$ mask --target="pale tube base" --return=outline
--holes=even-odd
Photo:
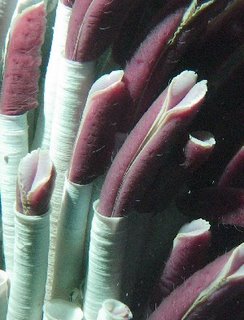
[[[83,318],[83,313],[80,307],[73,303],[64,300],[58,299],[53,299],[49,301],[44,305],[44,313],[43,320],[82,320]]]
[[[9,287],[9,279],[7,273],[2,270],[0,270],[0,320],[6,320],[7,310],[8,305]]]
[[[3,244],[4,250],[6,271],[11,275],[13,270],[14,238],[14,213],[13,208],[16,197],[16,183],[18,167],[20,161],[28,152],[28,133],[27,118],[26,114],[18,116],[10,116],[0,115],[0,166],[2,171],[1,184],[2,219],[3,227]]]
[[[101,307],[104,300],[111,298],[120,300],[121,292],[121,283],[127,279],[122,279],[122,277],[126,264],[124,260],[125,250],[127,243],[128,221],[127,217],[106,217],[99,214],[96,209],[97,207],[98,201],[94,201],[94,218],[93,218],[91,231],[88,267],[88,272],[86,281],[84,303],[84,315],[86,320],[96,320],[98,312]]]
[[[97,320],[129,320],[133,318],[132,314],[128,306],[117,300],[112,299],[108,299],[103,302],[102,307],[99,311],[98,315]]]
[[[52,41],[52,45],[45,79],[44,92],[44,106],[39,115],[36,132],[33,144],[32,149],[35,149],[41,146],[44,149],[49,149],[50,145],[50,141],[52,124],[55,105],[56,92],[59,73],[59,63],[62,57],[65,46],[67,35],[68,25],[72,10],[71,8],[66,6],[60,1],[59,1],[57,6],[53,37]],[[57,2],[56,0],[50,2]]]
[[[100,194],[102,186],[104,182],[105,177],[105,173],[104,175],[100,176],[92,182],[92,192],[89,210],[88,217],[87,226],[87,230],[85,244],[85,256],[84,260],[85,264],[85,270],[87,270],[88,266],[88,255],[90,243],[90,234],[93,217],[94,215],[93,204],[96,200],[100,198]]]
[[[91,62],[81,63],[68,60],[62,57],[60,60],[59,68],[60,72],[59,80],[57,84],[57,89],[55,103],[55,116],[53,119],[50,144],[50,155],[54,162],[57,171],[65,172],[68,168],[73,150],[74,145],[78,130],[79,129],[81,116],[84,108],[89,91],[94,79],[94,72],[95,62]]]
[[[56,182],[51,202],[52,204],[51,225],[50,248],[49,252],[48,279],[45,299],[48,300],[51,298],[51,291],[53,278],[57,227],[58,218],[60,214],[63,189],[65,177],[65,173],[69,166],[72,153],[80,122],[80,118],[85,104],[87,95],[93,80],[95,62],[80,63],[68,60],[64,58],[60,60],[60,77],[57,89],[56,98],[55,116],[53,122],[50,146],[50,155],[56,169]]]
[[[54,276],[52,290],[52,298],[61,298],[66,300],[70,300],[74,289],[79,289],[81,284],[84,264],[84,255],[86,234],[88,213],[89,213],[90,202],[92,190],[92,184],[82,185],[75,184],[66,179],[62,201],[61,212],[58,225],[58,229],[56,249],[55,259]]]
[[[0,203],[0,269],[5,269],[3,268],[4,264],[3,251],[3,241],[2,237],[3,239],[2,224],[1,208],[1,201]],[[0,192],[1,194],[1,190]]]
[[[44,300],[45,286],[47,271],[48,247],[49,243],[49,213],[41,216],[26,216],[16,211],[16,218],[15,223],[16,227],[14,261],[14,271],[13,278],[11,282],[11,286],[8,309],[7,320],[42,320],[42,308]]]

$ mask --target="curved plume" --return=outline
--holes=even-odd
[[[165,156],[168,152],[168,148],[179,138],[180,132],[184,131],[198,111],[204,99],[207,89],[205,80],[196,84],[196,74],[191,71],[186,71],[174,78],[169,86],[156,101],[138,123],[127,139],[120,151],[117,155],[110,169],[101,192],[101,197],[99,205],[99,212],[115,216],[124,214],[128,206],[143,188],[148,184],[148,180],[152,179],[157,172]]]
[[[74,5],[72,15],[71,17],[67,40],[66,51],[66,57],[67,59],[81,62],[92,61],[97,59],[108,47],[116,37],[121,26],[132,5],[130,0],[119,1],[121,0],[89,0],[83,1],[77,0]]]
[[[5,58],[5,67],[2,90],[2,95],[0,105],[0,111],[2,114],[13,115],[19,115],[24,113],[29,110],[37,107],[38,82],[40,73],[39,68],[41,61],[41,48],[43,43],[46,23],[46,10],[43,1],[35,5],[28,7],[15,17],[11,27],[7,51],[7,55]]]
[[[22,159],[19,165],[17,188],[17,201],[16,205],[18,211],[26,215],[41,215],[47,212],[49,208],[49,204],[52,192],[54,186],[55,176],[55,171],[52,163],[48,155],[48,151],[35,150]]]
[[[123,76],[123,71],[115,71],[110,74],[103,76],[95,82],[90,91],[84,112],[70,165],[69,180],[75,183],[82,184],[86,184],[92,181],[98,176],[103,174],[109,164],[110,164],[115,141],[115,134],[118,129],[118,124],[120,120],[122,112],[123,100],[125,100],[127,93],[124,83],[121,80]]]
[[[187,224],[182,227],[174,240],[173,248],[158,282],[153,291],[150,301],[151,307],[153,311],[157,308],[164,298],[168,296],[174,289],[180,285],[196,271],[200,270],[207,262],[208,250],[210,246],[211,237],[210,228],[210,224],[206,221],[202,219],[199,219]]]
[[[244,260],[244,244],[241,244],[240,246],[220,257],[197,272],[187,280],[162,302],[158,309],[149,317],[149,320],[160,320],[158,319],[170,320],[174,319],[177,320],[200,319],[208,319],[210,315],[212,316],[218,314],[218,309],[224,304],[229,302],[229,299],[237,295],[238,296],[243,289],[244,277],[244,270],[243,266]]]

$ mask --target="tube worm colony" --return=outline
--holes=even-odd
[[[244,49],[244,0],[167,0],[163,2],[155,0],[120,1],[116,0],[22,0],[5,2],[0,0],[1,38],[7,39],[3,55],[0,108],[0,180],[4,262],[0,272],[0,320],[83,319],[90,320],[115,319],[145,319],[160,320],[205,319],[218,320],[228,313],[228,319],[243,319],[244,283],[244,162],[243,131]],[[8,35],[3,31],[10,25]]]

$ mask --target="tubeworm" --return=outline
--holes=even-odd
[[[103,301],[112,297],[114,299],[121,300],[122,296],[122,291],[120,286],[123,280],[124,272],[124,263],[126,255],[126,242],[127,244],[129,222],[127,218],[123,217],[118,218],[106,217],[97,211],[98,200],[93,203],[94,217],[92,223],[90,239],[89,256],[88,264],[89,266],[86,278],[84,303],[83,306],[85,319],[90,320],[96,319],[99,311],[102,306]],[[101,292],[101,286],[103,289]]]
[[[115,134],[118,129],[118,124],[120,120],[122,112],[122,102],[126,97],[127,92],[124,84],[121,80],[123,76],[123,71],[115,71],[110,74],[103,76],[98,80],[93,85],[88,96],[87,103],[85,108],[73,154],[70,167],[69,178],[72,182],[80,184],[86,184],[92,181],[98,176],[104,173],[107,167],[110,163],[115,141]]]
[[[175,31],[172,30],[173,34],[168,39],[163,50],[160,53],[155,62],[156,62],[149,72],[147,70],[147,76],[142,83],[141,78],[134,78],[134,82],[131,86],[136,88],[139,84],[141,88],[137,95],[137,100],[134,107],[136,111],[132,120],[132,123],[136,123],[141,116],[147,109],[160,92],[162,90],[162,86],[165,85],[171,72],[181,60],[182,57],[186,52],[189,47],[205,29],[210,18],[218,13],[225,5],[224,1],[219,4],[215,1],[209,1],[198,6],[197,6],[195,0],[186,11],[181,21],[179,19],[178,24],[175,27]],[[153,46],[152,44],[146,52],[147,56],[152,51]],[[164,21],[168,21],[170,18],[174,20],[174,15],[169,17]],[[177,18],[177,12],[179,16],[179,11],[175,12],[175,21]],[[151,61],[151,57],[148,56],[148,60]],[[136,58],[137,52],[135,55],[135,60]],[[131,61],[133,61],[133,57]]]
[[[240,246],[222,256],[195,273],[189,278],[179,287],[175,290],[163,301],[157,310],[153,312],[149,318],[150,320],[167,319],[173,320],[188,319],[207,319],[212,314],[217,314],[217,311],[221,304],[227,303],[230,296],[232,297],[243,292],[243,285],[244,279],[243,274],[244,244],[241,244]]]
[[[44,301],[45,289],[47,274],[49,239],[49,204],[55,178],[54,169],[49,157],[47,151],[36,150],[22,159],[19,166],[19,172],[17,186],[17,195],[15,215],[15,233],[14,264],[14,270],[10,293],[7,318],[9,320],[19,320],[24,319],[28,320],[35,319],[41,319],[42,315],[42,306]]]
[[[39,4],[33,5],[27,8],[16,17],[11,27],[10,34],[10,40],[8,44],[2,91],[1,104],[1,114],[16,115],[22,114],[29,110],[37,107],[38,82],[39,78],[39,67],[41,63],[41,49],[44,39],[46,20],[46,12],[44,3],[40,2]]]
[[[74,59],[74,52],[77,45],[77,41],[79,40],[81,29],[83,25],[83,21],[86,13],[93,0],[76,0],[73,6],[72,14],[69,23],[67,40],[65,51],[65,55],[68,59],[73,60],[77,60],[79,59]]]
[[[45,76],[44,94],[43,101],[43,112],[41,109],[40,111],[37,123],[37,127],[35,133],[35,138],[32,147],[34,149],[40,146],[44,149],[49,149],[50,145],[51,132],[52,128],[53,116],[55,112],[55,99],[56,99],[59,80],[62,73],[63,52],[65,47],[68,25],[71,13],[72,8],[59,1],[56,11],[55,22],[53,28],[53,33],[52,44],[49,56],[49,59]]]
[[[16,206],[18,211],[26,215],[41,215],[47,212],[49,208],[50,199],[54,187],[55,177],[55,170],[51,161],[48,156],[48,152],[46,151],[36,150],[29,154],[20,162],[19,166],[19,170],[17,188],[17,199]]]
[[[150,299],[150,305],[153,310],[157,308],[164,298],[170,294],[174,289],[180,285],[196,271],[197,271],[206,265],[207,261],[207,255],[211,240],[210,225],[208,222],[202,219],[199,219],[187,224],[182,227],[174,240],[173,248],[168,259],[161,275],[154,289]]]
[[[76,1],[73,8],[73,13],[71,17],[70,26],[68,33],[66,51],[66,59],[83,62],[96,60],[108,47],[116,37],[117,34],[126,16],[131,5],[131,1],[127,0],[122,1],[116,0],[97,0],[91,1],[87,0],[84,4],[80,1]]]
[[[180,10],[175,13],[170,15],[166,18],[158,25],[155,28],[144,41],[139,48],[125,68],[125,73],[124,80],[127,86],[131,96],[134,106],[139,102],[138,101],[143,93],[144,89],[152,74],[157,65],[158,61],[162,55],[168,42],[173,35],[177,28],[183,15],[183,10]],[[140,111],[136,110],[134,117],[139,118],[138,113],[142,114],[141,109]]]
[[[156,173],[162,160],[162,155],[167,155],[169,145],[175,142],[180,132],[190,123],[203,101],[207,89],[205,81],[195,84],[196,78],[196,74],[190,71],[185,71],[173,79],[169,87],[156,101],[140,121],[131,133],[124,144],[113,163],[106,178],[101,194],[99,209],[100,213],[106,213],[112,215],[122,215],[128,205],[140,192],[148,182]]]

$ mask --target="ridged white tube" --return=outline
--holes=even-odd
[[[77,305],[73,303],[64,300],[58,299],[53,299],[49,301],[44,305],[44,313],[43,320],[82,320],[83,318],[83,313],[80,307]]]
[[[7,310],[8,303],[9,289],[9,280],[8,276],[6,272],[2,270],[0,270],[0,320],[6,320]]]
[[[67,35],[68,25],[72,9],[70,7],[66,6],[59,0],[56,12],[56,16],[55,20],[53,37],[49,60],[49,61],[46,73],[44,89],[44,109],[40,111],[40,112],[37,124],[37,128],[32,148],[35,149],[40,146],[44,149],[49,149],[50,145],[50,140],[52,123],[55,105],[56,92],[57,84],[59,78],[59,74],[60,70],[59,65],[65,46]]]
[[[16,192],[16,184],[18,167],[20,160],[28,153],[28,136],[27,119],[26,114],[16,116],[12,116],[0,115],[0,154],[1,158],[0,165],[2,169],[1,186],[2,215],[3,229],[3,240],[6,270],[11,275],[13,268],[14,235],[14,216],[13,207],[15,202]]]
[[[103,302],[102,307],[99,311],[98,315],[97,320],[129,320],[133,318],[132,314],[128,306],[117,300],[113,299],[108,299]]]
[[[65,171],[68,169],[74,145],[80,122],[80,118],[85,104],[87,95],[92,83],[94,74],[94,62],[90,62],[82,64],[77,62],[70,61],[63,58],[60,62],[60,73],[58,86],[56,96],[55,116],[53,122],[50,146],[50,155],[55,167],[57,174],[56,179],[56,183],[52,198],[51,231],[49,258],[48,277],[46,295],[46,299],[50,299],[52,283],[54,264],[55,248],[57,228],[57,223],[60,212],[64,181]]]
[[[94,78],[94,62],[81,63],[61,58],[59,68],[60,71],[58,85],[56,94],[55,111],[55,116],[53,120],[50,145],[50,155],[56,165],[57,171],[65,172],[68,168],[79,126],[82,112],[84,108],[88,93]]]
[[[95,201],[94,206],[94,218],[93,218],[91,231],[88,267],[88,272],[86,282],[84,302],[84,315],[86,320],[96,320],[97,318],[98,312],[101,307],[104,300],[111,298],[120,300],[121,292],[121,287],[122,281],[126,281],[126,279],[122,279],[125,263],[124,258],[128,232],[128,219],[125,217],[106,217],[99,214],[96,209],[98,201]]]
[[[104,174],[93,181],[92,186],[92,193],[91,198],[89,211],[88,215],[87,228],[85,244],[85,260],[84,258],[85,264],[85,269],[87,269],[88,261],[88,256],[90,241],[90,235],[92,220],[94,215],[93,204],[98,198],[99,200],[101,190],[104,180]]]
[[[0,204],[0,269],[3,269],[4,264],[3,255],[3,242],[2,221],[1,206],[1,201]],[[1,194],[0,197],[1,199]]]
[[[85,245],[87,222],[88,215],[92,190],[92,184],[82,185],[75,184],[66,179],[65,184],[60,216],[58,225],[58,229],[56,249],[55,260],[54,275],[52,291],[52,298],[61,298],[69,301],[73,290],[80,287],[83,264]]]
[[[11,282],[11,286],[8,309],[7,320],[42,320],[42,308],[44,299],[47,270],[48,249],[49,239],[49,213],[39,216],[28,216],[18,212],[16,212],[16,227],[15,242],[14,265],[14,271],[13,278]]]

